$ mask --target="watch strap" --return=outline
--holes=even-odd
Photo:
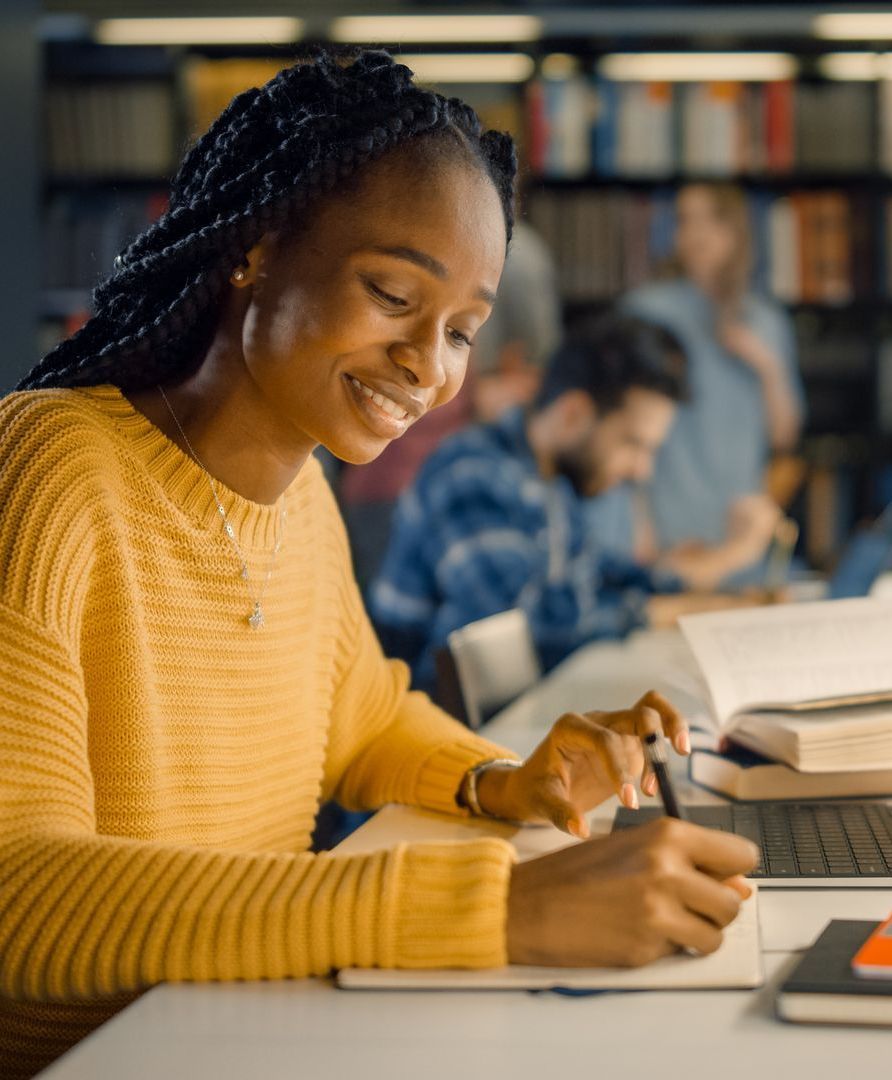
[[[515,759],[503,758],[496,758],[481,762],[469,769],[465,774],[459,789],[460,800],[458,805],[464,805],[474,817],[491,817],[480,805],[477,790],[478,778],[487,770],[495,766],[503,766],[517,768],[523,766],[523,761]]]

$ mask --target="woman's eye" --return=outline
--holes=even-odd
[[[448,333],[455,343],[465,347],[471,347],[472,341],[463,333],[453,328],[449,328]]]
[[[367,281],[366,284],[368,289],[372,294],[376,298],[383,302],[396,307],[403,307],[407,306],[407,301],[403,298],[398,297],[391,294],[382,289],[371,281]]]

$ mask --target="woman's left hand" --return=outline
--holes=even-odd
[[[645,762],[642,738],[655,731],[666,735],[680,754],[690,753],[690,738],[686,722],[666,699],[652,689],[629,709],[610,712],[569,713],[562,716],[520,769],[495,766],[480,773],[476,792],[482,809],[493,816],[522,822],[550,822],[562,830],[584,839],[590,835],[585,813],[615,793],[627,807],[638,808],[635,776],[640,776],[641,790],[652,796],[656,791],[655,777]]]

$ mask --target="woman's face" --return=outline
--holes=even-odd
[[[344,461],[368,463],[429,410],[450,400],[462,385],[473,337],[490,313],[505,257],[506,235],[502,205],[490,179],[473,165],[440,161],[415,167],[399,150],[369,167],[351,190],[324,201],[297,237],[266,237],[249,256],[250,299],[243,322],[242,345],[246,368],[280,439],[297,450],[318,442]]]
[[[699,285],[709,287],[718,280],[732,262],[735,254],[736,240],[733,228],[717,214],[713,197],[705,188],[693,186],[684,189],[679,193],[676,205],[676,223],[675,244],[677,256],[685,273]]]

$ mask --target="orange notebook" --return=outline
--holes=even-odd
[[[892,914],[891,916],[878,925],[858,951],[852,961],[852,968],[855,974],[863,977],[892,980]]]

